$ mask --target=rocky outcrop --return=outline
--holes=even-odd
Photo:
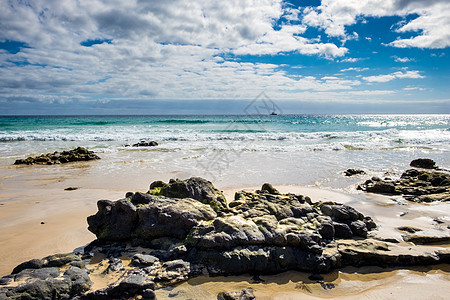
[[[73,150],[60,152],[56,152],[44,154],[34,157],[29,157],[25,159],[19,159],[15,161],[14,165],[19,165],[23,164],[28,165],[38,164],[43,165],[49,165],[66,163],[78,161],[83,161],[96,160],[101,158],[92,151],[90,151],[82,147],[79,147]]]
[[[386,179],[382,179],[375,177],[358,186],[358,189],[368,192],[395,195],[401,195],[406,199],[413,202],[450,201],[450,174],[446,172],[422,170],[418,169],[409,169],[404,172],[398,180]],[[424,165],[416,163],[413,164],[414,160],[411,165]],[[426,166],[431,166],[431,164],[427,164]],[[434,161],[432,165],[434,166]]]

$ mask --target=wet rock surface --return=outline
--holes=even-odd
[[[420,166],[421,169],[411,169],[407,170],[401,175],[400,179],[395,180],[387,178],[387,179],[374,178],[370,179],[358,186],[358,189],[368,192],[375,193],[393,195],[401,195],[407,200],[414,202],[419,202],[450,201],[450,173],[443,171],[433,171],[425,170],[422,168],[432,169],[436,169],[434,161],[429,162],[427,159],[419,159],[411,162],[411,166]]]
[[[44,154],[34,157],[28,157],[25,159],[19,159],[15,161],[14,165],[23,165],[21,164],[30,165],[36,164],[45,165],[49,165],[60,164],[79,161],[87,161],[101,159],[94,152],[82,147],[79,147],[70,151],[56,152]]]
[[[142,140],[144,141],[141,141],[132,145],[134,147],[149,147],[158,146],[158,143],[155,141],[148,141]]]
[[[334,269],[346,266],[405,266],[450,263],[450,249],[428,246],[426,252],[410,245],[406,247],[386,241],[377,240],[371,237],[371,232],[377,229],[375,222],[352,207],[334,202],[312,202],[310,198],[302,195],[282,194],[269,184],[264,184],[261,190],[253,192],[242,191],[235,194],[234,200],[228,203],[222,193],[208,181],[201,178],[191,178],[185,181],[171,180],[168,184],[160,181],[152,183],[147,193],[127,193],[126,198],[116,201],[98,200],[98,212],[88,218],[89,230],[96,234],[97,239],[84,248],[84,253],[54,255],[25,262],[17,266],[11,274],[0,279],[0,299],[127,299],[132,298],[155,299],[158,288],[173,285],[200,275],[227,275],[250,274],[254,279],[263,274],[274,274],[290,270],[307,271],[317,277]],[[405,241],[428,244],[427,236],[418,228],[403,226],[396,228],[403,233]],[[249,288],[239,291],[218,294],[218,299],[254,299],[253,291]],[[92,279],[99,276],[113,278],[105,287],[92,289]],[[448,242],[445,234],[434,242]]]

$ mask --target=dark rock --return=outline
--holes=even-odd
[[[68,254],[57,254],[49,256],[43,259],[46,261],[45,267],[60,267],[72,262],[81,260],[80,256],[70,253],[66,253]]]
[[[385,194],[398,194],[398,192],[396,191],[394,183],[392,182],[377,181],[376,183],[370,186],[367,186],[366,190],[367,192]]]
[[[108,274],[116,272],[123,269],[124,267],[121,260],[118,258],[111,257],[108,262],[109,264],[105,271],[104,270],[103,274]]]
[[[142,292],[142,299],[145,300],[154,300],[156,299],[156,295],[154,291],[150,289],[147,289]]]
[[[349,225],[354,235],[362,237],[367,237],[367,232],[368,232],[366,224],[363,221],[359,220],[355,220],[357,221],[352,221]]]
[[[351,168],[352,169],[347,169],[344,173],[345,176],[349,176],[360,175],[366,174],[366,172],[364,170]]]
[[[87,271],[79,268],[77,267],[72,266],[63,274],[67,276],[68,276],[72,282],[71,287],[71,294],[80,294],[90,289],[90,288],[93,284],[88,275]]]
[[[43,267],[44,267],[45,261],[41,259],[34,259],[27,261],[20,264],[14,268],[11,274],[16,274],[26,269],[39,269]]]
[[[151,255],[139,254],[135,254],[132,259],[132,265],[138,266],[141,267],[146,267],[151,266],[160,261],[159,260],[157,257]]]
[[[37,164],[43,164],[48,165],[78,161],[85,161],[101,159],[93,152],[81,147],[76,148],[76,149],[68,151],[49,153],[34,157],[29,157],[25,159],[20,159],[16,160],[14,164],[17,165],[24,164],[28,165]]]
[[[352,231],[348,225],[344,223],[335,223],[337,222],[333,223],[335,232],[335,236],[336,238],[340,238],[347,239],[352,237],[353,236],[353,232]]]
[[[79,189],[79,187],[67,187],[69,188],[65,188],[64,190],[69,191],[71,191]]]
[[[261,189],[261,191],[267,193],[271,194],[276,195],[280,194],[278,190],[274,188],[271,184],[267,183],[264,183]]]
[[[424,158],[421,158],[411,161],[410,166],[413,167],[429,169],[436,169],[437,167],[435,162],[431,159]]]
[[[253,293],[253,289],[249,288],[247,288],[239,291],[223,292],[219,293],[217,297],[218,300],[252,300],[256,299]]]
[[[135,144],[133,144],[133,147],[145,147],[158,146],[158,143],[155,141],[148,141],[142,140],[144,141],[141,141]]]

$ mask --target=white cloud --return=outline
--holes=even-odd
[[[413,60],[407,57],[402,58],[400,57],[395,57],[397,56],[394,57],[396,62],[399,62],[404,63],[412,61]]]
[[[366,68],[355,67],[352,67],[348,68],[340,70],[342,72],[353,71],[357,72],[361,72],[369,70],[370,69],[366,67]]]
[[[377,82],[382,83],[391,81],[395,79],[407,79],[405,78],[414,79],[426,78],[420,74],[419,75],[419,71],[407,71],[401,72],[403,71],[399,71],[390,74],[382,75],[378,75],[363,77],[363,79],[369,82]]]
[[[344,58],[346,59],[341,59],[340,62],[346,62],[353,63],[357,62],[361,60],[361,58]]]
[[[400,38],[390,43],[391,46],[402,48],[410,47],[427,48],[444,48],[450,46],[450,2],[446,0],[432,0],[428,1],[414,0],[322,0],[321,6],[314,8],[309,8],[304,10],[304,15],[303,22],[305,25],[323,28],[328,36],[335,37],[341,37],[343,41],[347,40],[349,35],[346,31],[346,27],[357,23],[358,19],[365,16],[370,17],[399,16],[418,15],[418,17],[402,25],[396,31],[400,33],[413,32],[417,32],[417,36],[407,39]]]

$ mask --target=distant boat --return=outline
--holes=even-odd
[[[272,115],[279,115],[276,113],[275,104],[273,104],[273,108],[271,113],[269,114]]]

